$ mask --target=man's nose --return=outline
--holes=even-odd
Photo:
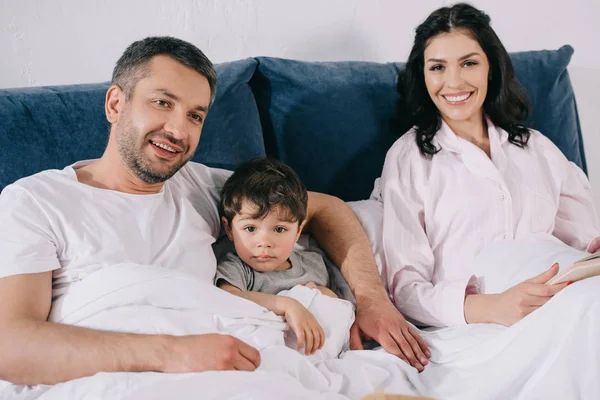
[[[169,133],[175,138],[180,140],[186,139],[188,135],[187,128],[188,121],[187,120],[187,115],[182,115],[179,113],[172,112],[164,126],[165,130]]]

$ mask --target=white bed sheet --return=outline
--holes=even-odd
[[[173,271],[138,265],[120,265],[105,269],[89,277],[56,303],[51,312],[51,321],[111,330],[146,333],[184,334],[217,332],[233,335],[260,349],[263,362],[257,372],[213,372],[193,374],[127,373],[103,373],[53,386],[24,387],[5,383],[0,385],[0,398],[31,399],[157,399],[161,398],[246,399],[358,399],[381,388],[390,393],[418,394],[445,399],[600,399],[600,351],[600,278],[589,278],[567,287],[543,307],[510,328],[489,324],[479,324],[420,332],[433,352],[431,362],[421,374],[385,351],[345,351],[337,358],[327,355],[310,359],[285,345],[286,324],[274,314],[255,304]],[[493,246],[481,254],[473,265],[473,272],[486,282],[485,291],[498,292],[549,267],[559,257],[565,265],[581,255],[553,242],[508,242]],[[304,297],[310,289],[302,288]]]

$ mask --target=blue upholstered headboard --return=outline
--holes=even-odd
[[[216,101],[208,116],[194,160],[208,165],[233,169],[240,162],[258,155],[266,154],[278,157],[295,168],[309,189],[337,195],[347,201],[368,198],[374,180],[381,172],[386,151],[400,133],[393,123],[397,100],[396,83],[401,63],[344,62],[318,63],[260,57],[216,65],[219,76]],[[106,144],[109,127],[104,114],[104,98],[108,83],[99,84],[0,90],[0,139],[4,145],[4,153],[0,158],[0,189],[19,178],[50,168],[61,168],[77,160],[101,157]],[[569,45],[553,51],[534,51],[511,54],[518,79],[528,91],[534,109],[527,124],[549,137],[570,160],[586,170],[585,158],[575,99],[567,70],[573,50]]]

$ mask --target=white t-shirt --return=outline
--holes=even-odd
[[[105,266],[132,263],[175,269],[192,274],[211,283],[216,271],[216,261],[211,245],[220,234],[218,203],[221,189],[230,172],[190,162],[165,183],[159,194],[135,195],[111,190],[96,188],[79,182],[74,169],[92,161],[81,161],[62,170],[49,170],[24,178],[5,188],[0,196],[0,278],[20,274],[53,271],[53,298],[55,299],[68,291],[69,286]]]

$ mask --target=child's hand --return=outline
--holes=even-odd
[[[333,291],[326,287],[316,285],[314,282],[307,282],[309,283],[302,285],[312,289],[317,289],[323,294],[330,297],[334,298],[338,298],[338,296]]]
[[[284,316],[287,322],[296,335],[298,350],[299,352],[304,347],[306,355],[314,354],[317,350],[321,349],[325,341],[325,334],[323,330],[312,313],[300,303],[294,299],[288,298],[290,300],[285,309]]]

